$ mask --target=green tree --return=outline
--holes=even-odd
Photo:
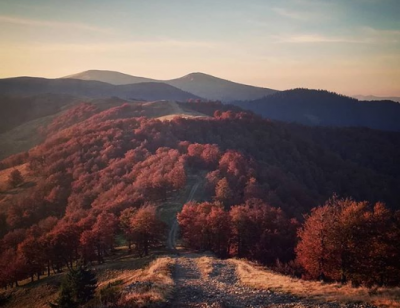
[[[8,183],[10,187],[14,188],[23,183],[24,181],[24,179],[21,173],[18,169],[14,169],[9,175],[8,179]]]
[[[94,296],[97,285],[97,280],[95,274],[89,270],[84,266],[80,266],[76,269],[71,269],[67,275],[64,279],[61,286],[61,291],[59,297],[54,304],[50,304],[50,307],[55,308],[73,308],[78,307],[85,304],[91,300]]]

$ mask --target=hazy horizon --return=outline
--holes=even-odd
[[[179,1],[115,2],[97,1],[70,1],[66,3],[55,1],[39,0],[34,3],[24,0],[0,2],[0,29],[2,65],[0,69],[0,78],[23,76],[32,76],[56,78],[92,69],[118,71],[130,75],[160,79],[176,78],[194,72],[201,72],[240,83],[280,90],[302,87],[328,90],[351,95],[400,96],[400,22],[398,18],[400,4],[394,0],[378,1],[374,0],[330,1],[299,0],[277,1],[254,1],[245,4],[239,1],[207,1],[197,2]]]

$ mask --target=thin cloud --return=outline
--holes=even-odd
[[[297,20],[306,20],[311,16],[308,16],[308,14],[290,10],[284,8],[276,7],[272,9],[272,10],[279,15],[285,17]]]
[[[12,24],[17,25],[22,25],[38,27],[54,28],[54,27],[58,28],[71,29],[71,28],[81,30],[101,33],[104,34],[112,34],[112,30],[103,28],[82,23],[68,22],[64,22],[52,21],[32,19],[18,17],[10,16],[0,15],[0,23]]]
[[[399,43],[400,41],[400,30],[394,29],[395,30],[387,29],[377,29],[370,27],[363,27],[362,30],[364,34],[364,35],[368,36],[371,40],[382,42],[395,43]]]
[[[320,35],[314,35],[310,34],[312,35],[298,35],[283,37],[279,37],[275,36],[274,38],[276,39],[278,43],[369,43],[369,41],[364,39],[358,39],[342,37],[332,37]]]
[[[363,27],[353,31],[354,35],[348,36],[332,36],[320,34],[304,34],[284,35],[274,36],[272,37],[276,43],[292,43],[296,44],[315,43],[340,43],[363,44],[396,44],[400,43],[400,30],[396,30],[376,29],[369,27]]]
[[[116,42],[111,43],[73,44],[43,44],[30,46],[30,48],[34,50],[47,52],[50,51],[58,51],[81,52],[113,52],[124,51],[153,50],[168,49],[179,50],[187,48],[206,49],[212,49],[221,45],[219,43],[210,41],[191,41],[168,39],[158,39],[160,40],[144,41]]]

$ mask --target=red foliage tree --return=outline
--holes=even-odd
[[[393,214],[383,204],[378,203],[372,208],[365,202],[356,202],[350,199],[340,199],[333,197],[323,207],[315,208],[307,218],[303,226],[299,231],[300,241],[296,249],[298,260],[311,278],[330,279],[344,282],[351,281],[357,284],[362,283],[383,285],[397,282],[389,272],[398,274],[400,267],[393,260],[400,258],[395,248],[394,238],[396,237],[396,222],[392,220]]]
[[[233,191],[230,187],[228,180],[225,178],[221,178],[223,179],[219,180],[216,186],[215,191],[215,199],[220,202],[227,205],[231,205],[233,201],[234,195]]]
[[[131,219],[131,232],[136,251],[138,252],[140,256],[148,256],[150,248],[159,245],[164,237],[163,231],[164,232],[165,224],[159,220],[156,213],[156,207],[152,205],[145,205],[137,210]]]

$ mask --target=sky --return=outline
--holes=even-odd
[[[91,69],[115,70],[136,76],[164,79],[176,78],[192,72],[201,72],[238,82],[281,90],[300,87],[324,89],[350,95],[400,96],[400,0],[246,0],[116,0],[112,1],[94,0],[0,0],[0,78],[20,76],[35,76],[55,78]]]

